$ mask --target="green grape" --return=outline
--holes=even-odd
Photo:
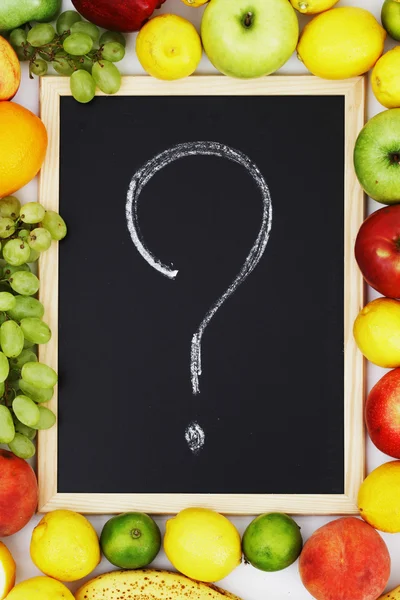
[[[53,387],[45,389],[44,388],[40,388],[34,385],[30,384],[26,381],[24,379],[20,379],[18,383],[20,388],[23,392],[23,393],[29,397],[37,403],[45,403],[51,400],[52,396],[53,398],[54,391]]]
[[[102,58],[107,60],[111,62],[119,62],[124,58],[125,54],[125,49],[123,45],[117,42],[107,42],[102,49]]]
[[[93,64],[92,75],[99,89],[106,94],[115,94],[121,88],[121,75],[116,66],[108,60],[102,60]]]
[[[9,372],[8,378],[7,379],[7,383],[9,387],[13,386],[18,382],[20,375],[20,374],[19,370],[15,369],[11,369]]]
[[[38,406],[28,397],[24,395],[17,395],[12,404],[12,408],[17,418],[24,424],[30,427],[35,426],[39,421],[40,415]]]
[[[22,352],[24,344],[24,336],[21,328],[16,322],[12,320],[8,320],[3,323],[0,327],[0,345],[3,352],[7,357],[16,357]]]
[[[34,427],[35,429],[40,430],[50,429],[54,425],[56,421],[56,417],[54,413],[49,409],[42,406],[38,407],[40,415],[39,421]]]
[[[85,21],[78,21],[71,26],[71,34],[77,33],[81,33],[89,35],[94,43],[98,42],[100,32],[97,26],[92,23]]]
[[[79,56],[75,59],[74,63],[77,70],[84,70],[91,74],[92,71],[93,61],[89,58],[85,56]]]
[[[5,382],[0,382],[0,397],[3,397],[4,396],[5,388]]]
[[[15,220],[19,216],[20,212],[21,205],[18,199],[14,196],[7,196],[0,199],[0,216],[5,217],[9,217]]]
[[[35,51],[33,47],[29,44],[27,43],[22,47],[15,48],[15,51],[20,61],[27,61],[31,59]]]
[[[84,33],[73,33],[64,40],[63,45],[64,50],[69,54],[73,56],[78,56],[87,54],[92,49],[93,45],[93,40],[88,34]]]
[[[24,339],[24,349],[31,349],[36,345],[32,342]]]
[[[21,229],[18,233],[18,237],[27,241],[28,236],[29,238],[30,232],[30,231],[26,229]]]
[[[28,243],[31,249],[35,250],[40,253],[47,250],[51,245],[52,241],[52,237],[50,233],[47,229],[42,227],[34,228],[30,233],[30,237],[29,235]]]
[[[35,60],[30,63],[30,73],[35,75],[38,76],[45,76],[48,70],[48,65],[46,61],[41,58],[36,58]]]
[[[57,382],[58,378],[56,372],[50,367],[42,363],[38,362],[27,362],[22,368],[21,375],[23,380],[27,381],[28,383],[38,387],[47,389],[49,388],[53,388]]]
[[[18,457],[23,459],[27,459],[32,458],[35,454],[36,450],[34,445],[30,439],[26,436],[20,433],[16,433],[14,439],[8,443],[9,450]]]
[[[117,42],[119,43],[125,47],[126,45],[126,40],[123,34],[119,32],[109,31],[105,31],[101,36],[99,41],[100,45],[100,46],[104,45],[109,42]]]
[[[74,64],[70,58],[64,53],[57,53],[52,61],[52,65],[55,70],[58,74],[62,75],[71,76],[75,69]]]
[[[16,433],[20,433],[26,437],[30,440],[34,440],[37,434],[37,430],[34,429],[24,424],[14,415],[13,419]]]
[[[1,324],[7,320],[7,317],[5,313],[0,313],[0,327],[1,325]]]
[[[52,42],[54,38],[56,33],[54,28],[51,24],[47,23],[41,23],[33,26],[31,30],[27,33],[27,40],[34,48],[43,46]]]
[[[6,242],[3,248],[3,256],[6,261],[10,264],[14,266],[20,266],[28,261],[30,254],[30,249],[28,244],[19,238],[17,238]]]
[[[3,269],[3,278],[8,279],[9,279],[12,274],[18,271],[24,271],[29,272],[31,271],[28,265],[24,264],[16,266],[11,265],[6,263],[6,264]]]
[[[20,48],[26,43],[27,39],[26,31],[25,30],[21,28],[17,28],[12,31],[11,32],[9,36],[9,41],[12,47],[15,48]]]
[[[61,216],[57,212],[53,211],[46,211],[41,223],[43,227],[47,229],[51,235],[53,239],[58,241],[62,239],[66,236],[67,232],[67,228],[65,223]]]
[[[20,216],[21,220],[25,223],[31,224],[35,224],[41,222],[45,215],[45,209],[40,203],[36,202],[29,202],[22,207]]]
[[[9,444],[14,439],[15,433],[15,429],[13,420],[12,415],[9,409],[5,405],[0,405],[0,443],[4,443]]]
[[[46,344],[51,338],[51,331],[47,324],[42,321],[41,319],[33,317],[22,319],[20,325],[24,335],[25,339],[32,342],[36,344]]]
[[[90,73],[85,70],[76,70],[72,75],[70,79],[70,86],[71,92],[73,96],[78,102],[83,103],[88,103],[93,99],[95,95],[96,85],[93,78]]]
[[[1,311],[5,311],[12,310],[16,305],[16,300],[15,296],[8,292],[0,292],[0,309]]]
[[[60,14],[57,20],[56,25],[57,33],[60,35],[70,30],[73,24],[81,20],[81,15],[77,12],[73,10],[69,10]]]
[[[6,380],[9,374],[10,367],[9,362],[6,356],[3,352],[0,352],[0,381],[3,382]]]
[[[37,251],[31,248],[30,249],[30,253],[28,261],[30,263],[32,263],[38,260],[40,256],[40,252]]]
[[[44,313],[44,307],[42,303],[36,299],[28,296],[22,296],[19,295],[15,296],[16,304],[13,309],[8,310],[8,314],[12,319],[16,321],[20,321],[24,318],[34,317],[39,318],[43,317]]]
[[[11,236],[15,231],[15,223],[11,218],[7,217],[0,216],[0,238],[7,238]]]
[[[47,62],[50,58],[54,51],[54,49],[51,44],[47,45],[46,45],[39,48],[39,57],[41,58]]]
[[[18,370],[22,369],[22,366],[27,362],[37,362],[37,358],[36,354],[29,349],[23,349],[19,356],[9,359],[9,362],[12,368]],[[19,375],[18,378],[19,380]]]
[[[33,273],[29,273],[24,271],[18,271],[9,279],[12,289],[19,294],[26,296],[30,296],[36,294],[40,286],[40,283],[38,279]]]

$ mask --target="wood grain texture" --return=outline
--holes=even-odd
[[[356,138],[365,121],[365,78],[355,78],[343,81],[327,81],[310,76],[274,76],[251,81],[236,80],[221,76],[194,76],[178,82],[162,82],[146,76],[124,77],[119,95],[198,95],[342,95],[345,99],[345,207],[344,251],[345,269],[344,294],[344,337],[345,483],[345,494],[331,495],[235,495],[195,494],[62,494],[57,492],[57,427],[39,432],[38,451],[39,511],[46,512],[59,508],[66,508],[89,514],[103,514],[137,510],[155,514],[174,513],[188,506],[205,506],[227,514],[255,514],[270,511],[280,511],[292,514],[357,514],[357,494],[365,472],[365,436],[363,422],[364,378],[364,360],[355,343],[352,332],[353,323],[364,302],[364,284],[353,255],[354,241],[364,217],[364,196],[354,173],[352,156]],[[59,146],[60,96],[70,95],[68,77],[43,77],[40,90],[41,116],[49,135],[49,146],[40,177],[39,200],[48,209],[59,210]],[[41,282],[39,298],[44,305],[46,318],[53,332],[52,340],[40,349],[40,359],[57,370],[58,340],[58,245],[53,243],[51,249],[41,255],[39,266]],[[48,406],[57,414],[57,391]]]

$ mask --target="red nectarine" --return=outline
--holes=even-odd
[[[299,560],[299,569],[302,582],[311,595],[318,600],[376,600],[384,590],[390,575],[390,556],[385,543],[378,533],[368,524],[356,518],[348,517],[333,521],[316,530],[305,544]]]
[[[18,457],[6,450],[0,449],[0,537],[8,536],[17,532],[27,524],[33,515],[36,509],[38,500],[38,491],[36,475],[30,465],[24,460]]]
[[[368,431],[372,441],[379,450],[392,457],[400,459],[400,368],[396,368],[383,376],[372,389],[368,396],[365,408],[365,420]]]

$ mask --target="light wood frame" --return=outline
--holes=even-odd
[[[357,494],[365,472],[365,438],[363,422],[364,378],[364,361],[356,346],[352,333],[353,322],[364,303],[364,289],[363,280],[353,256],[354,241],[364,216],[364,196],[354,173],[352,157],[356,137],[364,124],[365,114],[365,78],[357,78],[341,81],[327,81],[310,76],[274,76],[251,81],[237,80],[216,76],[194,76],[178,82],[161,82],[146,76],[124,77],[118,96],[220,95],[263,95],[267,96],[306,95],[342,95],[345,100],[345,199],[344,270],[344,354],[345,366],[344,389],[345,431],[345,493],[336,495],[316,495],[176,494],[99,494],[57,493],[57,427],[39,432],[38,451],[39,511],[46,512],[63,507],[85,513],[115,513],[137,510],[155,514],[174,513],[188,506],[210,507],[226,514],[255,514],[270,511],[281,511],[293,514],[357,514]],[[60,77],[42,77],[40,90],[41,116],[49,135],[48,152],[40,176],[39,199],[48,209],[59,210],[59,175],[60,97],[70,95],[69,79]],[[40,300],[44,304],[46,319],[53,333],[51,341],[40,348],[40,359],[57,370],[58,338],[58,245],[54,243],[49,251],[41,255],[39,267],[41,279]],[[48,406],[57,414],[57,392]],[[71,441],[71,461],[80,459],[73,457],[73,441]]]

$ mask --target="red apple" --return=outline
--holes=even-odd
[[[36,509],[38,500],[38,491],[36,475],[28,463],[24,460],[17,457],[9,451],[0,449],[0,537],[8,536],[17,532],[27,524],[33,515]]]
[[[72,0],[76,10],[88,20],[105,29],[116,31],[127,32],[138,31],[150,17],[153,13],[155,9],[159,8],[166,0]]]
[[[315,531],[305,544],[299,560],[299,571],[302,582],[311,595],[318,600],[376,600],[382,593],[388,581],[390,573],[390,556],[385,542],[375,530],[368,524],[354,517],[339,519],[328,523]]]
[[[380,209],[368,217],[362,225],[358,233],[355,245],[355,256],[359,267],[367,283],[383,295],[392,298],[400,298],[400,203]]]
[[[392,457],[400,459],[400,368],[396,368],[383,376],[372,389],[368,396],[365,408],[365,420],[369,435],[372,441],[379,450]]]

